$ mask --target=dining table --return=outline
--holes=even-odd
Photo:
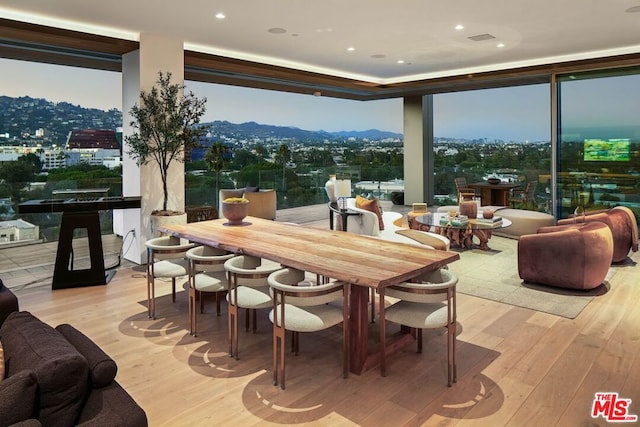
[[[502,182],[494,184],[484,181],[482,182],[477,182],[466,185],[470,188],[480,190],[481,198],[481,206],[509,206],[510,195],[512,190],[521,186],[521,183],[517,182]]]
[[[161,227],[158,231],[200,244],[223,249],[230,252],[264,258],[286,266],[350,284],[349,307],[349,360],[351,373],[360,374],[377,366],[380,362],[380,346],[369,345],[369,321],[368,314],[369,292],[371,288],[377,290],[383,299],[385,287],[411,280],[422,274],[442,267],[459,259],[459,253],[448,251],[438,251],[422,246],[384,240],[348,232],[330,230],[251,217],[246,217],[241,225],[229,225],[225,219],[221,219],[181,224],[172,224]],[[387,341],[388,354],[414,341],[414,337],[405,333]]]

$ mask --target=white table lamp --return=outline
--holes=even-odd
[[[341,208],[346,211],[346,198],[351,197],[351,179],[343,179],[341,180],[335,180],[335,193],[337,198],[342,200],[342,204]]]

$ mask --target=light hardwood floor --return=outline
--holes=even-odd
[[[226,310],[217,318],[213,301],[206,305],[205,313],[198,315],[198,338],[188,335],[187,292],[179,292],[176,303],[170,303],[170,282],[158,284],[157,320],[147,319],[144,267],[121,268],[107,286],[51,291],[48,285],[16,289],[22,310],[28,310],[50,324],[71,323],[93,339],[118,362],[118,380],[145,410],[152,426],[282,425],[443,426],[581,426],[608,425],[604,418],[592,419],[591,408],[595,392],[616,392],[631,401],[630,413],[640,414],[640,309],[636,308],[640,299],[640,266],[622,267],[612,280],[610,292],[593,300],[577,318],[572,320],[458,293],[458,382],[450,388],[446,386],[446,338],[439,331],[425,331],[424,353],[416,355],[414,346],[392,356],[388,362],[388,377],[382,378],[376,370],[342,379],[340,328],[302,336],[299,356],[287,355],[287,390],[272,385],[271,326],[264,311],[259,317],[258,333],[240,333],[240,360],[228,358]],[[378,329],[372,324],[373,341]],[[389,334],[398,330],[389,324]]]

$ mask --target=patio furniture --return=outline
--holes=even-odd
[[[458,202],[465,200],[471,200],[476,197],[476,193],[475,189],[468,186],[467,181],[465,177],[456,177],[454,181],[458,195]]]
[[[456,341],[456,285],[459,279],[447,269],[439,269],[417,277],[413,281],[391,286],[384,291],[386,296],[400,299],[400,301],[383,310],[384,320],[417,329],[417,352],[422,353],[422,329],[447,328],[447,345],[448,387],[456,381],[456,363],[455,359]],[[386,333],[381,332],[382,347],[381,370],[382,375],[386,377],[386,361],[384,349],[385,347]],[[381,316],[381,329],[384,329],[384,323]]]
[[[516,208],[516,204],[521,204],[528,208],[532,207],[535,208],[535,191],[538,184],[538,180],[534,180],[528,182],[525,189],[520,189],[514,188],[512,191],[510,203],[512,208]]]
[[[614,247],[612,262],[622,262],[627,258],[630,250],[634,252],[638,251],[638,225],[634,213],[629,208],[622,206],[618,206],[607,210],[591,212],[587,212],[582,218],[571,218],[558,220],[559,225],[569,224],[582,221],[588,222],[599,221],[608,225],[613,235]]]
[[[513,182],[502,182],[495,184],[483,181],[483,182],[468,184],[468,187],[479,190],[481,198],[481,206],[509,206],[510,193],[513,189],[519,187],[521,183]]]
[[[609,269],[613,255],[613,236],[608,226],[604,223],[597,221],[585,223],[553,226],[540,228],[537,234],[522,235],[518,241],[518,271],[520,278],[527,282],[532,282],[556,287],[587,290],[599,286],[604,280]]]
[[[172,285],[172,302],[175,302],[176,296],[176,278],[188,275],[188,262],[186,258],[187,251],[195,246],[193,243],[181,243],[180,239],[172,236],[163,236],[147,240],[145,244],[147,249],[147,289],[148,311],[149,318],[155,319],[155,279],[160,278],[170,278]]]
[[[223,264],[228,276],[228,292],[227,296],[228,306],[228,329],[229,353],[231,357],[239,358],[238,343],[238,308],[246,308],[245,331],[249,331],[250,316],[253,332],[257,332],[256,310],[272,307],[267,278],[270,274],[282,268],[279,264],[268,262],[263,263],[262,258],[246,255],[241,255],[229,259]]]
[[[226,251],[207,246],[198,246],[187,251],[186,255],[189,262],[188,274],[189,278],[189,306],[190,334],[197,337],[196,326],[196,301],[200,298],[200,313],[204,312],[204,294],[209,293],[214,293],[216,297],[216,314],[220,316],[221,300],[222,294],[227,291],[227,281],[224,263],[235,255]]]
[[[342,323],[343,335],[343,377],[348,378],[349,365],[348,314],[349,290],[349,283],[336,282],[309,284],[301,285],[305,278],[304,271],[290,268],[286,268],[275,272],[269,276],[268,281],[273,297],[273,308],[269,314],[269,318],[273,324],[273,384],[278,385],[278,372],[280,372],[280,387],[285,390],[285,352],[286,330],[292,331],[292,351],[297,355],[299,351],[299,332],[315,332],[326,329]],[[339,304],[330,304],[334,302]]]

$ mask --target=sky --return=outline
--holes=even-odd
[[[236,124],[251,121],[263,124],[298,127],[306,130],[345,131],[375,129],[403,133],[403,99],[371,101],[356,101],[187,81],[186,86],[198,96],[207,98],[206,111],[202,121],[226,120]],[[550,141],[549,86],[544,84],[434,95],[434,136],[439,137],[517,141]],[[0,95],[15,97],[26,96],[57,102],[65,101],[85,107],[107,110],[113,108],[122,109],[121,73],[76,68],[14,60],[0,59]],[[629,96],[629,89],[640,87],[640,75],[613,79],[599,79],[598,83],[578,81],[563,85],[563,106],[576,111],[573,116],[563,114],[564,125],[576,125],[581,120],[622,124],[637,124],[640,110],[640,96]],[[614,99],[616,103],[597,102],[606,98]]]

